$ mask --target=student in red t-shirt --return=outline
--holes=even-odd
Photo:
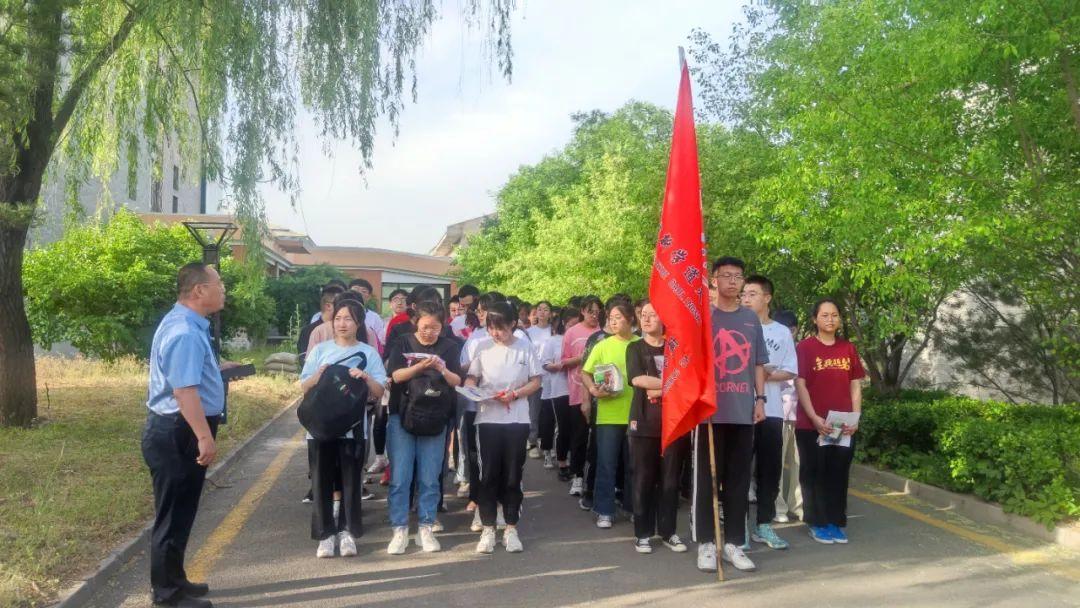
[[[799,479],[804,501],[804,518],[815,541],[825,544],[849,542],[845,533],[848,480],[855,444],[854,434],[859,426],[844,426],[841,433],[851,437],[851,445],[847,447],[818,445],[818,438],[832,431],[825,421],[829,411],[848,412],[861,412],[861,380],[865,374],[854,345],[837,335],[842,325],[839,307],[833,299],[822,299],[815,304],[812,314],[816,334],[800,342],[796,347],[799,373],[796,383],[799,402],[796,424],[796,441],[801,463]]]

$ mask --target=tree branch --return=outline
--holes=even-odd
[[[933,334],[933,329],[938,317],[941,306],[947,296],[942,296],[936,303],[932,317],[926,327],[926,334],[923,340],[909,358],[899,375],[897,379],[897,384],[902,385],[916,359],[927,346]]]
[[[53,137],[55,138],[64,131],[80,99],[89,85],[104,65],[124,43],[131,32],[138,18],[139,11],[129,5],[129,11],[107,45],[100,49],[82,71],[72,82],[65,94],[54,119]]]

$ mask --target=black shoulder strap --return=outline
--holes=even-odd
[[[358,367],[362,368],[366,368],[366,357],[361,349],[334,362],[328,365],[338,365],[351,358],[358,356],[360,357],[361,361],[360,365]]]

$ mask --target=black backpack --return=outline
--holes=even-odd
[[[444,431],[452,413],[455,403],[455,393],[438,370],[428,369],[415,376],[406,384],[401,406],[400,417],[402,428],[413,435],[424,436],[438,435]],[[419,345],[413,336],[408,336],[409,347],[415,351],[419,349]]]
[[[329,365],[324,371],[317,385],[305,394],[297,411],[299,421],[315,440],[326,441],[338,439],[362,422],[369,392],[366,382],[349,376],[350,368],[339,364],[349,359],[359,356],[361,369],[366,367],[366,358],[362,351],[357,351]]]

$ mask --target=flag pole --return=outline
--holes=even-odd
[[[718,487],[716,464],[716,451],[713,425],[710,419],[705,422],[707,428],[709,447],[709,456],[711,475],[712,503],[713,509],[712,509],[714,529],[714,539],[717,551],[717,555],[716,559],[717,565],[718,582],[724,582],[724,576],[721,555],[724,543],[723,529],[720,527],[719,518],[719,508]]]
[[[719,523],[719,504],[718,479],[716,467],[716,451],[713,425],[710,420],[706,421],[709,449],[709,459],[711,475],[712,507],[714,530],[714,539],[717,551],[717,572],[718,582],[725,582],[721,556],[724,541],[723,531]],[[687,66],[684,47],[678,46],[680,70]]]

